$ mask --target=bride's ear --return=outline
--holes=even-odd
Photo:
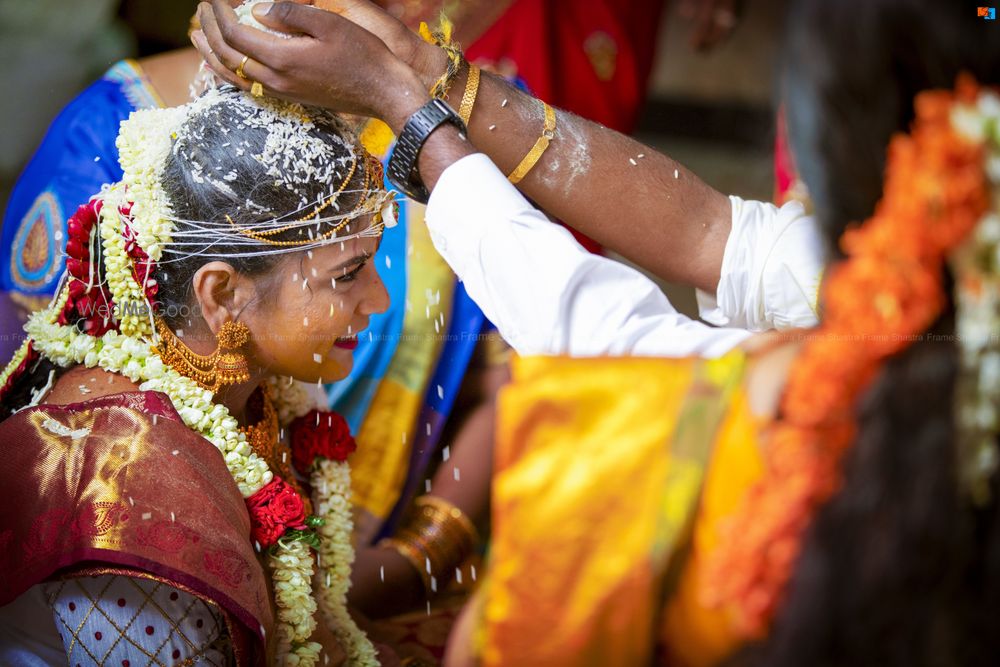
[[[253,297],[251,281],[240,275],[238,271],[228,263],[220,261],[213,261],[202,266],[192,277],[192,290],[203,318],[212,332],[216,334],[225,322],[237,319],[240,313],[249,303]]]

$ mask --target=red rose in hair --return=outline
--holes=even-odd
[[[66,244],[66,268],[71,277],[68,284],[70,297],[59,316],[58,323],[64,325],[81,318],[85,321],[84,331],[96,336],[102,334],[109,329],[92,311],[97,303],[102,302],[103,288],[98,285],[90,284],[93,270],[90,254],[90,247],[92,231],[97,222],[102,205],[101,200],[93,200],[78,208],[68,221],[68,236]]]
[[[301,474],[308,475],[318,457],[341,462],[346,461],[347,457],[356,450],[357,446],[346,421],[339,413],[322,411],[313,410],[291,423],[291,441],[293,464]]]
[[[303,530],[307,529],[305,507],[301,498],[292,486],[276,475],[271,482],[245,500],[250,514],[252,535],[262,548],[267,548],[273,545],[290,529]]]

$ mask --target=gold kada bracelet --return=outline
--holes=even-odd
[[[417,498],[396,534],[379,542],[379,547],[392,548],[412,564],[422,579],[427,594],[432,595],[451,579],[455,571],[474,551],[478,542],[478,533],[470,520],[459,508],[439,497],[426,495]]]
[[[512,184],[517,184],[532,170],[549,146],[556,129],[556,114],[552,107],[546,103],[542,102],[544,108],[545,122],[542,134],[528,153],[513,171],[509,174],[508,179]]]

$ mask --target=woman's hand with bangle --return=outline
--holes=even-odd
[[[398,133],[412,113],[429,100],[429,94],[420,76],[388,48],[383,40],[348,19],[329,11],[295,2],[280,2],[255,8],[255,17],[267,27],[294,35],[291,39],[269,34],[241,23],[227,0],[214,0],[200,4],[198,14],[202,29],[192,33],[192,40],[212,70],[225,81],[249,91],[255,81],[262,84],[267,94],[338,111],[382,118]],[[242,69],[245,79],[236,73],[245,57]]]

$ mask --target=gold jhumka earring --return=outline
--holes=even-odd
[[[217,335],[217,348],[209,356],[199,355],[186,346],[169,328],[162,320],[157,320],[157,328],[160,339],[156,349],[165,364],[169,365],[182,375],[193,380],[202,387],[215,393],[222,387],[247,382],[250,378],[248,363],[245,356],[239,350],[249,341],[250,331],[245,324],[233,321],[224,322]]]

